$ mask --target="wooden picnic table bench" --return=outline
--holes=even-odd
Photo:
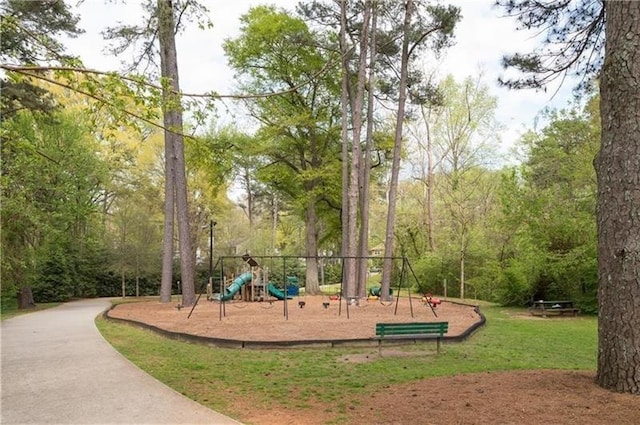
[[[548,315],[560,315],[571,314],[569,315],[577,316],[579,312],[579,308],[574,307],[573,302],[569,300],[551,301],[540,300],[538,301],[534,301],[532,306],[529,308],[530,314],[545,317]]]
[[[441,340],[448,331],[448,322],[411,322],[407,323],[376,323],[376,334],[379,344],[379,351],[381,348],[382,341],[386,339],[437,339],[437,351],[439,352]]]

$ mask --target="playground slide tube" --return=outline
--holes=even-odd
[[[373,296],[380,296],[382,289],[381,287],[371,287],[369,290],[369,294]],[[393,289],[391,288],[389,288],[389,295],[393,295]]]
[[[252,280],[254,274],[250,272],[246,272],[237,277],[228,288],[226,288],[224,294],[220,294],[218,299],[221,301],[228,301],[232,299],[240,289],[244,285]]]
[[[269,282],[268,286],[267,287],[269,294],[280,300],[284,300],[285,298],[285,292],[277,288],[273,283]],[[290,296],[289,299],[291,298]]]

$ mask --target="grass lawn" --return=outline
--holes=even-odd
[[[135,364],[169,386],[202,404],[237,418],[243,416],[239,406],[251,406],[258,409],[276,405],[297,409],[317,408],[319,403],[339,412],[392,384],[410,382],[432,377],[474,372],[525,369],[562,369],[595,370],[597,350],[597,324],[595,316],[566,319],[533,320],[519,310],[487,305],[481,308],[487,319],[487,325],[465,342],[444,344],[439,355],[435,355],[435,344],[421,344],[396,348],[403,351],[403,356],[377,357],[377,348],[333,348],[270,350],[247,350],[215,348],[169,340],[147,331],[98,318],[96,322],[101,332],[112,345]],[[358,354],[372,354],[368,362],[350,362],[343,359]]]
[[[17,300],[14,298],[3,298],[2,300],[0,312],[0,320],[4,320],[9,318],[42,310],[58,306],[63,303],[38,303],[34,308],[26,309],[21,309],[21,310],[17,308]]]

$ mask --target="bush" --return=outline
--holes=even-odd
[[[530,283],[530,276],[524,265],[514,260],[513,263],[505,268],[501,276],[497,293],[498,300],[502,305],[511,306],[524,306],[532,300],[534,292]]]
[[[36,280],[32,286],[34,299],[35,303],[42,302],[64,302],[70,300],[74,294],[73,281],[65,256],[57,252],[53,252],[44,262],[39,273],[40,277]]]
[[[121,296],[121,283],[119,277],[109,270],[108,272],[100,272],[96,278],[96,295],[99,297],[110,297]]]

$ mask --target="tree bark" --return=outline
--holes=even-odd
[[[348,197],[348,249],[345,269],[347,273],[347,298],[359,297],[358,286],[361,286],[358,273],[360,261],[356,258],[359,252],[358,247],[358,208],[359,204],[358,199],[360,192],[360,179],[362,162],[361,136],[363,127],[364,105],[364,91],[365,87],[368,43],[368,34],[371,11],[371,1],[366,1],[365,5],[362,28],[360,35],[359,56],[356,91],[352,113],[352,132],[353,136],[351,150],[351,164]]]
[[[165,140],[171,140],[173,148],[174,168],[173,180],[176,205],[176,214],[178,222],[179,245],[181,265],[182,306],[194,305],[196,299],[194,282],[195,266],[195,261],[193,257],[189,219],[187,188],[184,151],[182,109],[179,96],[174,93],[179,93],[179,78],[175,40],[172,0],[158,0],[158,16],[161,68],[161,74],[168,82],[168,87],[163,84],[163,106],[165,133]]]
[[[461,235],[460,258],[460,298],[464,300],[465,298],[465,255],[466,251],[465,240],[465,232],[464,227],[461,231]]]
[[[400,161],[402,150],[403,126],[407,93],[408,68],[409,56],[409,34],[413,8],[413,0],[407,0],[403,29],[402,59],[401,62],[399,96],[393,154],[388,200],[388,210],[385,239],[385,256],[382,276],[381,299],[388,301],[390,298],[390,291],[393,262],[391,258],[394,251],[394,238],[396,207],[396,199],[398,188]]]
[[[595,162],[598,182],[597,213],[598,235],[598,295],[599,301],[598,344],[598,365],[596,381],[600,386],[614,391],[640,394],[640,117],[640,2],[630,1],[606,1],[605,5],[606,21],[606,36],[605,57],[600,81],[602,134],[601,147]]]
[[[246,188],[247,198],[247,214],[249,222],[250,233],[253,229],[253,218],[254,202],[254,198],[253,187],[251,177],[248,169],[245,169],[245,177],[244,177],[246,184],[245,183]]]
[[[314,196],[308,202],[305,217],[305,227],[306,265],[306,270],[305,293],[311,295],[317,295],[321,293],[320,290],[318,276],[318,258],[317,241],[318,237],[317,224],[317,218],[315,206],[317,201]]]
[[[433,147],[430,121],[431,117],[431,110],[428,117],[425,113],[424,106],[421,111],[426,130],[426,146],[427,162],[426,189],[424,206],[425,210],[423,216],[426,225],[429,251],[435,251],[434,232],[434,202],[433,198],[435,178],[434,177],[434,170],[435,168],[433,156]]]
[[[341,250],[341,255],[344,256],[348,254],[349,238],[348,228],[349,218],[348,213],[349,197],[348,193],[349,185],[349,168],[350,162],[348,132],[348,120],[349,86],[348,82],[349,74],[349,67],[348,50],[346,42],[346,0],[341,0],[340,5],[341,14],[340,27],[340,48],[342,59],[341,104],[341,133],[342,147],[341,151],[342,161],[342,169],[341,224],[342,231]],[[348,280],[343,275],[343,288],[345,292],[349,292],[348,285]],[[348,269],[349,264],[345,263],[343,269],[345,273],[348,277],[349,271],[344,269]],[[344,286],[345,282],[347,285],[346,289]]]
[[[174,213],[175,209],[173,175],[175,166],[174,151],[172,139],[165,134],[165,172],[164,209],[163,242],[162,267],[160,302],[165,303],[171,302],[172,296],[173,266],[174,238]]]
[[[377,24],[376,1],[371,1],[371,24],[369,46],[370,56],[369,65],[368,88],[366,137],[365,148],[360,174],[360,216],[361,218],[359,240],[359,250],[360,262],[358,272],[358,284],[357,293],[359,297],[366,297],[366,286],[369,266],[368,259],[363,257],[368,257],[369,217],[369,197],[371,166],[371,153],[373,145],[373,133],[374,111],[373,107],[374,99],[375,73],[376,53],[376,39],[375,35]]]
[[[125,248],[126,244],[126,239],[127,231],[126,233],[127,220],[125,215],[121,222],[120,255],[121,288],[121,295],[123,299],[126,298],[126,288],[125,265],[125,256],[128,256]]]
[[[273,194],[271,198],[271,221],[272,219],[271,226],[271,255],[275,255],[276,251],[277,239],[277,233],[279,210],[279,206],[277,194]]]
[[[36,305],[34,301],[32,290],[31,286],[27,286],[19,289],[17,295],[17,309],[23,309],[34,308]]]

